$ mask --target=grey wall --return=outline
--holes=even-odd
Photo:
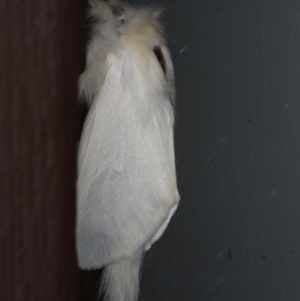
[[[300,0],[230,0],[186,1],[164,0],[163,5],[168,8],[164,20],[167,24],[168,39],[175,66],[178,104],[178,120],[176,130],[176,146],[178,181],[181,198],[181,203],[166,232],[146,255],[142,279],[141,300],[204,301],[252,301],[300,300],[300,164],[299,160],[300,142]]]

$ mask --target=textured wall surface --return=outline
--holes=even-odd
[[[165,0],[162,4],[168,8],[163,19],[166,23],[169,43],[175,65],[178,105],[178,121],[176,133],[176,145],[178,180],[181,203],[166,232],[147,254],[142,277],[141,300],[204,301],[294,301],[300,299],[300,160],[300,2],[296,0],[202,0],[177,1]]]
[[[74,243],[76,147],[79,130],[79,115],[76,103],[78,67],[79,58],[77,1],[65,0],[42,1],[38,0],[3,0],[0,5],[0,98],[0,137],[1,141],[0,156],[0,301],[57,301],[78,300],[78,271],[76,261]]]

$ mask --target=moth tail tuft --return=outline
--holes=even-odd
[[[100,294],[104,294],[104,301],[135,301],[138,299],[139,289],[140,272],[140,268],[142,261],[143,253],[132,258],[122,260],[116,263],[106,266],[103,271],[101,285],[100,290]]]

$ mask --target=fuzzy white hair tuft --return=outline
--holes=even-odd
[[[104,301],[134,301],[138,299],[139,289],[140,271],[142,260],[143,254],[139,254],[131,258],[122,260],[116,263],[109,265],[104,268],[102,276],[102,280],[100,290],[100,294],[104,294]]]

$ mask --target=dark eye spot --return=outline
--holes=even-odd
[[[112,6],[112,11],[115,16],[120,16],[124,13],[124,9],[120,6],[114,6],[113,8]]]
[[[165,76],[166,76],[166,67],[165,60],[161,51],[160,47],[156,46],[157,47],[154,47],[153,51],[158,61],[161,66]]]

